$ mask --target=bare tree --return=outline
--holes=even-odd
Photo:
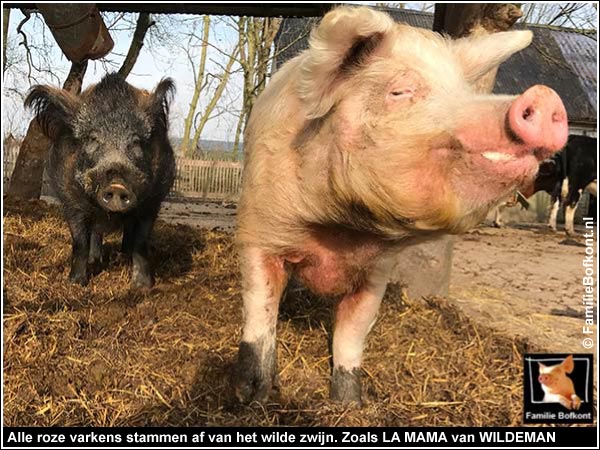
[[[189,156],[194,153],[195,147],[190,147],[190,139],[195,113],[201,93],[209,80],[205,77],[206,63],[208,51],[208,43],[210,32],[210,26],[211,20],[209,15],[203,15],[203,32],[201,42],[201,50],[197,72],[192,65],[194,76],[194,81],[195,85],[187,116],[184,122],[184,132],[180,148],[184,155]],[[191,59],[188,52],[188,57]]]
[[[195,150],[198,148],[200,138],[205,126],[213,113],[226,87],[239,51],[239,47],[236,47],[233,53],[229,56],[228,61],[220,76],[215,77],[217,80],[217,86],[213,93],[211,98],[201,115],[197,114],[196,118],[197,122],[194,137],[191,143],[191,148]],[[214,75],[210,74],[208,75],[212,76]]]
[[[6,70],[6,54],[7,44],[8,30],[10,19],[10,9],[4,8],[3,11],[3,75]]]
[[[255,98],[264,90],[273,56],[273,42],[281,24],[281,18],[274,18],[240,17],[237,22],[239,41],[239,50],[240,56],[239,61],[243,71],[243,93],[242,106],[235,132],[233,154],[237,155],[239,148],[240,137],[253,106]]]
[[[441,4],[436,4],[433,30],[447,34],[452,37],[457,38],[473,34],[487,34],[510,29],[519,18],[523,15],[519,7],[514,4],[479,4],[475,3],[467,4]],[[493,88],[498,67],[496,67],[478,81],[476,87],[481,92],[491,92]]]
[[[525,3],[521,5],[523,12],[523,22],[527,23],[549,25],[547,26],[567,27],[571,28],[589,36],[595,36],[597,29],[598,3],[594,2],[579,2],[577,3]]]
[[[38,121],[34,119],[30,123],[25,137],[22,142],[9,185],[7,194],[11,198],[33,199],[39,197],[41,193],[43,172],[51,142],[44,134]],[[70,72],[63,85],[63,88],[73,94],[78,95],[81,91],[82,82],[88,63],[85,59],[82,63],[72,63]]]
[[[143,12],[139,14],[137,21],[136,26],[128,52],[118,72],[121,75],[125,78],[128,76],[135,64],[141,51],[147,31],[154,23],[151,19],[149,13]]]

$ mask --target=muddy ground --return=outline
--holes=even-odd
[[[379,320],[371,333],[365,356],[363,379],[366,404],[362,411],[328,402],[330,302],[299,291],[288,294],[282,304],[278,328],[279,388],[267,405],[240,406],[234,401],[230,387],[240,330],[240,283],[230,231],[235,215],[235,207],[174,202],[165,206],[154,234],[152,257],[158,283],[150,292],[131,291],[128,286],[129,266],[119,253],[119,235],[109,236],[105,245],[106,268],[84,288],[68,283],[69,234],[57,207],[35,202],[4,205],[4,425],[324,425],[401,426],[416,425],[519,425],[522,419],[522,353],[532,351],[582,351],[578,346],[580,266],[583,247],[559,244],[563,238],[535,228],[498,230],[482,227],[464,236],[456,243],[451,298],[421,301],[405,298],[398,287],[389,287]]]

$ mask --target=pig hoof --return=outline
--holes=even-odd
[[[143,275],[138,273],[133,275],[131,283],[131,287],[137,289],[151,289],[154,283],[153,279],[151,275]]]
[[[263,402],[267,401],[272,387],[273,377],[266,373],[259,360],[256,345],[245,342],[241,342],[240,344],[234,382],[235,390],[235,394],[239,402],[243,404],[249,403],[253,401]]]
[[[340,402],[345,404],[355,402],[360,406],[362,406],[361,392],[360,369],[359,368],[355,368],[348,370],[342,367],[335,367],[333,373],[331,383],[330,397],[334,401]]]
[[[131,281],[131,286],[135,289],[150,289],[153,285],[154,287],[154,281],[151,276],[146,277],[138,276],[139,277],[134,277]]]
[[[98,259],[90,260],[88,263],[88,269],[91,274],[96,275],[100,273],[102,271],[103,267],[103,263],[101,258],[96,258]]]
[[[88,274],[83,273],[71,272],[69,278],[71,282],[79,284],[85,287],[88,283],[89,279],[87,275]]]

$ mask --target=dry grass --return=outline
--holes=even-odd
[[[450,425],[517,425],[521,423],[522,372],[521,357],[527,345],[472,323],[443,301],[434,299],[427,304],[410,301],[396,288],[389,288],[380,317],[369,339],[363,377],[366,405],[361,411],[328,402],[330,303],[308,295],[305,291],[290,292],[282,305],[278,330],[278,345],[281,391],[269,405],[238,406],[233,400],[230,379],[240,334],[241,302],[237,262],[230,234],[157,223],[152,246],[158,284],[149,293],[128,290],[129,267],[119,254],[117,236],[109,236],[106,246],[109,265],[84,288],[70,284],[67,279],[70,250],[69,233],[57,209],[37,202],[5,205],[4,230],[4,339],[5,425],[85,425],[93,426],[134,425],[355,425],[367,426]]]

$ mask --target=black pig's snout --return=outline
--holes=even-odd
[[[124,212],[134,207],[137,199],[134,193],[124,185],[120,183],[112,183],[100,191],[98,195],[98,200],[101,206],[111,212]]]

